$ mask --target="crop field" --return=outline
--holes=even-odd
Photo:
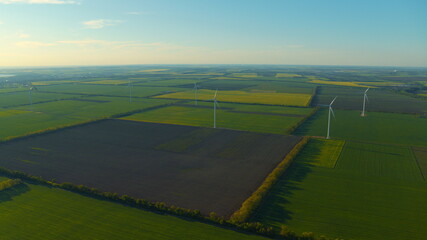
[[[213,211],[226,217],[239,208],[241,203],[254,191],[268,174],[284,157],[300,139],[300,137],[268,134],[259,134],[228,130],[204,131],[194,127],[148,123],[118,120],[108,120],[95,123],[15,141],[0,145],[0,167],[26,172],[47,179],[54,179],[59,182],[69,182],[97,188],[103,191],[124,194],[153,201],[160,201],[168,204],[191,209],[199,209],[206,215]],[[182,146],[181,140],[188,144]]]
[[[217,128],[241,130],[265,133],[285,134],[302,119],[304,118],[304,115],[299,115],[304,112],[302,111],[296,114],[292,114],[268,112],[252,112],[249,107],[247,112],[243,110],[246,108],[239,108],[241,110],[225,109],[226,105],[224,103],[224,108],[217,109]],[[211,106],[203,105],[196,106],[186,105],[173,106],[161,108],[138,114],[139,113],[121,118],[127,120],[161,123],[182,125],[206,127],[213,127],[213,114],[212,103]]]
[[[258,74],[256,73],[233,73],[232,75],[236,77],[245,78],[253,78],[258,77]]]
[[[97,81],[80,82],[83,84],[98,84],[115,85],[119,85],[128,84],[129,82],[129,80],[96,80]]]
[[[427,148],[417,147],[413,147],[412,149],[416,158],[421,171],[424,178],[427,182]]]
[[[60,85],[54,85],[39,87],[39,91],[43,92],[56,93],[69,93],[74,94],[97,95],[120,96],[129,96],[130,90],[128,85],[120,86],[106,85],[98,84],[100,85],[92,84],[72,84],[65,87]],[[170,87],[152,87],[136,86],[132,86],[132,96],[137,97],[145,97],[177,91],[187,90],[186,89],[182,89]]]
[[[204,89],[208,89],[229,90],[239,90],[255,86],[261,82],[257,81],[253,81],[249,80],[245,81],[239,80],[240,81],[232,80],[208,80],[210,81],[203,82],[199,84],[198,84],[200,88]],[[190,87],[194,87],[194,84],[193,86]]]
[[[71,81],[63,80],[61,81],[42,81],[32,82],[31,84],[34,86],[42,86],[51,85],[62,84],[66,84],[75,83],[79,81]]]
[[[316,166],[326,167],[330,168],[334,168],[339,157],[342,151],[345,141],[339,140],[314,139],[313,139],[311,139],[309,144],[304,148],[306,148],[303,152],[301,158],[309,158],[312,164]]]
[[[394,93],[384,90],[370,89],[368,92],[369,101],[367,105],[367,111],[410,113],[421,113],[426,112],[427,106],[427,101],[407,96]],[[358,110],[362,111],[363,99],[363,93],[366,89],[356,88],[319,87],[318,94],[313,99],[312,106],[316,106],[320,104],[329,104],[337,95],[338,97],[334,104],[334,108],[339,109],[354,110]]]
[[[278,78],[284,78],[282,77],[291,78],[298,77],[302,77],[302,76],[298,74],[284,73],[277,73],[276,76]]]
[[[30,96],[28,91],[23,92],[22,90],[21,92],[17,92],[7,93],[0,94],[0,107],[9,107],[30,104]],[[40,93],[36,91],[33,91],[31,95],[32,102],[34,103],[50,101],[80,97],[77,95],[58,94],[54,93]],[[28,108],[30,107],[29,105]]]
[[[65,125],[76,124],[90,120],[102,118],[131,111],[140,110],[171,103],[172,101],[157,99],[148,99],[140,100],[136,99],[130,104],[128,98],[106,97],[88,97],[86,98],[81,98],[35,104],[32,107],[32,111],[29,111],[30,106],[22,106],[0,111],[0,125],[9,127],[3,128],[0,134],[0,140],[4,140],[11,137],[25,135],[30,133],[52,128],[60,127]]]
[[[273,106],[252,104],[228,103],[224,103],[220,102],[220,107],[216,110],[224,110],[236,112],[240,112],[264,114],[268,114],[274,115],[274,114],[286,116],[297,117],[303,117],[308,115],[314,111],[314,108],[300,107]],[[202,107],[207,107],[213,109],[213,103],[208,101],[198,101],[197,106]],[[195,100],[180,104],[182,105],[191,106],[195,106]]]
[[[362,88],[373,87],[371,86],[359,84],[358,82],[346,82],[332,81],[316,80],[312,80],[311,83],[321,84],[332,85],[344,86],[353,87],[364,87]]]
[[[258,221],[278,227],[284,223],[296,232],[311,231],[333,237],[360,240],[372,240],[385,239],[390,240],[411,239],[424,240],[427,233],[425,226],[427,219],[427,184],[422,179],[418,168],[409,147],[400,147],[347,141],[335,169],[318,166],[316,158],[324,146],[310,140],[309,144],[297,158],[292,166],[275,186],[251,220]]]
[[[2,214],[0,221],[2,227],[1,240],[8,240],[18,239],[23,240],[35,240],[58,239],[64,240],[87,239],[101,239],[105,240],[122,239],[132,240],[149,239],[157,240],[170,239],[254,239],[265,239],[261,237],[241,233],[197,222],[192,222],[176,217],[158,214],[107,201],[95,199],[63,190],[39,185],[25,184],[0,192],[0,210]]]
[[[188,85],[189,87],[193,88],[195,83],[199,83],[204,81],[206,80],[192,79],[172,79],[160,80],[156,80],[150,79],[152,80],[148,80],[137,83],[134,85],[141,86],[154,86],[171,87],[184,85]]]
[[[307,106],[311,99],[311,94],[281,93],[252,92],[236,91],[218,91],[218,101],[231,102],[246,103],[265,104],[274,105],[297,106]],[[172,93],[158,96],[155,98],[182,99],[194,99],[194,91],[186,91],[182,92]],[[215,90],[203,90],[198,91],[198,99],[203,100],[208,100],[214,98]]]
[[[309,94],[313,94],[315,86],[311,84],[302,82],[300,83],[291,82],[271,81],[258,81],[258,84],[254,86],[246,88],[245,90],[260,91],[266,91],[282,93],[296,93]]]
[[[359,111],[339,110],[335,110],[336,119],[331,119],[331,128],[330,133],[332,138],[337,138],[362,141],[415,145],[425,146],[427,143],[427,135],[423,130],[427,124],[427,118],[423,118],[410,114],[368,112],[366,117],[361,117]],[[327,129],[328,113],[328,109],[320,109],[318,112],[305,122],[296,130],[295,134],[299,135],[320,136],[326,136]]]

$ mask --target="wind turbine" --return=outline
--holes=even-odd
[[[193,88],[195,92],[195,105],[197,106],[198,105],[197,100],[197,95],[198,91],[197,93],[198,89],[197,83],[194,83],[194,88]]]
[[[32,92],[33,90],[37,90],[37,88],[36,88],[31,85],[30,84],[29,91],[29,99],[31,112],[33,110],[33,106],[31,105],[33,105],[32,96]]]
[[[216,109],[218,105],[217,98],[217,94],[218,88],[216,91],[213,99],[210,99],[210,101],[213,101],[214,105],[214,128],[216,128]]]
[[[364,93],[363,102],[363,108],[361,116],[363,117],[367,116],[365,114],[365,108],[366,102],[369,102],[368,95],[367,97],[367,93],[369,89],[368,87],[367,89]]]
[[[331,113],[335,119],[335,116],[332,108],[332,106],[337,97],[335,97],[331,102],[329,105],[319,105],[321,106],[325,106],[329,108],[328,118],[328,122],[327,135],[326,139],[330,139],[330,127]]]

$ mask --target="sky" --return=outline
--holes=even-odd
[[[131,64],[280,64],[303,65],[352,65],[375,66],[414,66],[427,67],[427,0],[421,0],[154,0],[0,0],[0,66],[124,65]]]

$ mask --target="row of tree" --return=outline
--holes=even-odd
[[[0,183],[0,191],[3,191],[4,190],[12,187],[23,183],[21,179],[9,179],[5,180],[1,182]]]

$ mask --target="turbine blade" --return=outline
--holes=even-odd
[[[368,103],[369,101],[369,99],[367,95],[365,93],[365,97],[367,101]]]
[[[215,103],[217,107],[220,108],[220,106],[218,102],[218,101],[215,100],[214,105]]]
[[[367,93],[370,88],[366,88],[368,89],[365,91],[365,95]]]
[[[215,92],[214,98],[212,99],[216,99],[218,90],[218,88]]]
[[[334,112],[332,108],[333,107],[329,107],[330,110],[334,118],[335,120],[336,118]]]
[[[331,102],[329,106],[333,106],[332,105],[337,98],[337,95]]]

